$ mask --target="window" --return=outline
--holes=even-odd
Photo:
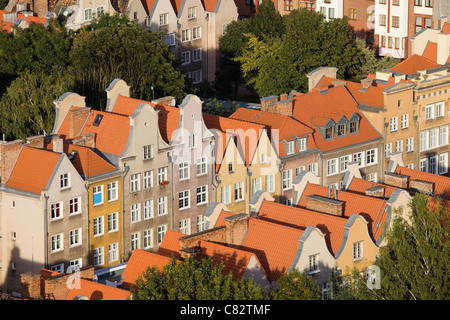
[[[429,171],[430,173],[437,174],[438,172],[438,157],[437,155],[429,158]]]
[[[337,158],[333,159],[331,159],[327,161],[327,175],[331,175],[336,174],[338,173],[337,166]]]
[[[184,234],[189,235],[190,233],[190,219],[179,220],[179,232]]]
[[[424,158],[420,160],[420,171],[424,172],[428,172],[428,158]]]
[[[186,64],[190,63],[190,54],[191,52],[190,51],[186,51],[181,53],[181,62],[182,64]]]
[[[104,231],[104,220],[103,216],[99,216],[101,217],[94,218],[93,221],[93,233],[94,237],[97,236],[103,235]]]
[[[168,24],[168,18],[169,14],[167,13],[163,13],[165,14],[160,14],[160,18],[159,23],[160,26],[163,26]]]
[[[82,239],[81,228],[76,228],[78,229],[70,230],[69,233],[69,247],[74,247],[82,244]]]
[[[270,193],[274,192],[275,191],[274,180],[274,174],[268,174],[270,175],[266,175],[265,178],[266,191]]]
[[[292,188],[292,169],[287,169],[289,170],[284,170],[282,174],[283,188],[283,190],[288,190]]]
[[[137,232],[131,234],[131,251],[135,250],[140,248],[139,241],[139,233]]]
[[[200,157],[202,158],[198,158],[196,164],[196,168],[197,176],[203,175],[207,173],[207,158],[205,157]]]
[[[448,143],[448,126],[443,126],[441,127],[440,128],[439,145],[441,146],[449,144]]]
[[[414,5],[417,6],[422,6],[422,0],[414,0]]]
[[[162,240],[163,240],[167,227],[166,225],[160,225],[162,226],[158,226],[158,245],[161,244]]]
[[[392,5],[397,6],[399,6],[399,1],[401,0],[392,0]]]
[[[144,146],[143,147],[143,160],[153,159],[153,145],[146,145]]]
[[[313,163],[309,165],[309,171],[315,174],[316,175],[318,175],[318,163]]]
[[[235,197],[234,195],[235,202],[238,202],[243,200],[244,198],[243,194],[244,192],[244,187],[243,182],[237,182],[239,183],[235,183],[234,187]]]
[[[118,250],[118,242],[114,242],[116,243],[109,244],[108,247],[108,258],[109,262],[113,262],[118,260],[119,259]]]
[[[228,165],[228,172],[230,173],[234,172],[234,166],[232,162],[229,162]]]
[[[403,140],[398,140],[397,142],[396,140],[395,147],[395,151],[398,152],[403,152]]]
[[[184,29],[183,31],[182,29],[181,36],[181,41],[184,42],[190,41],[190,29]]]
[[[60,175],[60,188],[61,190],[65,189],[70,188],[70,173],[65,173]]]
[[[359,163],[359,167],[365,166],[364,165],[364,152],[361,152],[353,154],[353,161],[357,162]]]
[[[117,232],[118,230],[118,212],[113,212],[115,213],[108,214],[108,232]]]
[[[293,9],[293,1],[291,0],[285,0],[284,3],[284,7],[285,11],[292,11]]]
[[[340,158],[340,171],[343,172],[347,169],[347,165],[350,161],[351,163],[351,156],[349,155],[347,155]]]
[[[118,182],[116,181],[112,182],[107,184],[108,192],[108,201],[113,201],[118,200]]]
[[[303,151],[307,149],[307,138],[301,138],[299,139],[298,140],[298,147],[299,151]]]
[[[226,33],[227,28],[229,24],[230,23],[226,23],[222,24],[222,35],[225,35]]]
[[[377,182],[377,173],[368,173],[370,174],[366,174],[364,178],[365,180],[373,182]]]
[[[84,14],[84,20],[87,21],[88,21],[92,19],[92,9],[85,9]]]
[[[201,48],[197,48],[197,49],[192,50],[192,61],[196,62],[197,61],[201,61],[202,59],[202,50]]]
[[[371,149],[366,152],[366,165],[376,164],[377,162],[377,149]]]
[[[99,266],[104,264],[104,247],[94,248],[94,266]]]
[[[357,261],[362,259],[363,257],[363,241],[358,241],[360,242],[353,243],[353,261]]]
[[[253,178],[252,181],[252,193],[254,194],[256,192],[261,190],[261,177],[256,177],[258,178]]]
[[[168,34],[165,35],[165,42],[166,42],[168,46],[174,46],[176,42],[175,32]]]
[[[192,39],[194,40],[201,39],[202,35],[202,28],[201,26],[197,26],[197,27],[192,28]]]
[[[425,7],[433,7],[433,0],[425,0]]]
[[[229,204],[231,203],[230,186],[231,185],[229,185],[221,187],[221,200],[223,204]]]
[[[97,186],[94,186],[93,189],[93,204],[94,206],[98,205],[103,204],[103,186],[101,185]]]
[[[146,229],[148,230],[144,230],[143,238],[144,242],[144,249],[148,249],[153,247],[153,229]]]
[[[158,168],[158,185],[160,185],[164,182],[167,181],[167,167],[160,167],[162,168]]]
[[[286,152],[287,154],[291,154],[295,152],[295,142],[293,141],[287,141],[286,144]]]
[[[311,274],[316,273],[320,271],[319,268],[319,254],[309,255],[309,274]]]
[[[197,201],[197,205],[201,205],[206,204],[208,200],[207,191],[207,186],[205,185],[203,186],[197,187],[197,195],[196,197]]]
[[[201,69],[199,70],[193,71],[192,74],[192,83],[195,84],[200,83],[202,80],[202,71]]]
[[[140,174],[138,173],[136,174],[132,174],[130,177],[130,193],[134,193],[140,191]]]
[[[335,17],[335,8],[331,7],[329,7],[328,10],[328,19],[331,19]],[[355,16],[356,18],[356,13]]]
[[[333,137],[333,127],[330,127],[326,128],[325,134],[325,138],[328,139],[334,138]]]
[[[63,212],[62,210],[63,204],[62,202],[59,202],[51,204],[51,220],[59,219],[63,217]]]
[[[401,129],[403,129],[408,128],[409,124],[409,115],[407,114],[403,114],[401,117]]]
[[[386,4],[386,0],[379,0],[379,4]]]
[[[192,19],[196,18],[196,7],[189,7],[188,10],[188,19]]]
[[[97,6],[96,13],[97,11],[96,16],[99,17],[104,14],[104,6],[99,6],[98,8]]]
[[[439,155],[439,174],[444,174],[448,173],[448,154],[447,152]]]
[[[384,14],[380,14],[379,17],[379,25],[382,26],[386,26],[386,15]]]
[[[151,199],[143,202],[144,212],[144,220],[153,218],[154,216],[153,199]]]
[[[200,216],[197,216],[197,232],[201,232],[205,230],[206,230],[206,224],[207,218],[202,215],[198,215]]]
[[[357,18],[357,12],[356,14],[357,10],[354,8],[350,8],[349,11],[349,19],[354,20]]]
[[[430,120],[435,118],[434,114],[435,108],[434,104],[430,104],[432,105],[427,105],[425,108],[425,118],[426,120]]]
[[[181,181],[189,179],[190,176],[189,163],[190,162],[186,161],[179,164],[179,180]]]
[[[145,171],[143,174],[143,189],[148,189],[153,188],[153,170],[148,170],[150,171]]]
[[[398,118],[396,117],[392,117],[390,120],[390,130],[391,132],[396,131],[397,131],[398,127],[398,120],[397,122]]]
[[[338,137],[343,136],[345,135],[346,131],[345,124],[339,124],[338,126],[337,133]]]
[[[410,152],[414,151],[414,138],[412,137],[406,139],[406,152]]]
[[[69,200],[69,214],[76,214],[81,212],[81,205],[80,207],[81,198],[79,197],[75,198],[73,198]]]
[[[141,220],[140,213],[141,209],[141,205],[140,203],[130,204],[130,209],[131,223],[133,223],[137,222]]]
[[[434,129],[430,129],[430,134],[429,132],[430,139],[429,144],[429,148],[433,148],[438,146],[438,140],[439,128],[432,128]]]
[[[51,236],[51,251],[52,253],[63,250],[63,233],[62,233],[55,235]]]
[[[197,141],[196,136],[197,135],[193,134],[189,136],[189,148],[194,148],[198,145],[196,143]]]
[[[386,143],[385,146],[385,158],[389,157],[392,152],[392,143]]]
[[[392,16],[392,27],[397,28],[399,27],[399,16]]]
[[[444,115],[444,110],[445,102],[441,101],[443,102],[436,103],[435,106],[435,116],[436,118],[441,117],[445,116]]]
[[[427,131],[422,131],[420,134],[420,150],[427,150],[429,147],[429,132]]]
[[[158,198],[158,216],[164,215],[168,213],[167,210],[167,196],[162,196]]]

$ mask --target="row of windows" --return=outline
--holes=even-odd
[[[192,50],[192,62],[202,61],[202,50],[201,48],[197,48],[197,49]],[[191,51],[185,51],[181,53],[181,62],[183,65],[188,64],[191,62]]]
[[[181,30],[181,42],[187,42],[193,40],[197,40],[202,38],[202,27],[200,26],[196,26],[198,27],[193,27],[191,30],[190,28]]]
[[[400,125],[401,129],[405,129],[409,127],[409,114],[404,114],[400,116]],[[398,129],[398,117],[396,116],[390,118],[390,131],[393,132],[397,131]]]
[[[372,149],[365,151],[359,152],[352,155],[348,155],[337,158],[327,160],[327,174],[328,176],[337,174],[341,172],[345,172],[347,168],[348,163],[353,162],[351,161],[359,162],[359,167],[367,166],[377,164],[377,159],[378,149]],[[364,156],[365,153],[365,158]]]
[[[191,233],[191,220],[189,219],[179,220],[179,232],[188,235],[192,234]],[[196,231],[197,233],[206,230],[206,223],[207,219],[203,215],[199,215],[198,217],[197,215]]]
[[[441,154],[428,157],[420,159],[420,171],[432,173],[437,174],[444,174],[448,173],[448,153],[446,152]]]
[[[130,193],[135,193],[141,191],[141,187],[145,190],[150,189],[154,187],[154,169],[142,172],[142,186],[141,185],[141,173],[130,174]],[[157,169],[157,182],[158,186],[162,186],[168,183],[168,167],[161,167]]]
[[[154,216],[154,199],[145,200],[141,205],[141,203],[135,203],[130,205],[130,209],[131,223],[133,223],[141,221],[141,208],[143,208],[143,216],[144,220],[152,219]],[[157,197],[156,207],[156,211],[158,216],[162,216],[168,214],[168,199],[167,195]]]
[[[95,206],[100,205],[104,203],[104,187],[103,185],[93,186],[93,197],[92,202],[94,207]],[[107,201],[110,202],[118,200],[118,183],[119,182],[115,181],[114,182],[108,183],[106,188],[107,192]]]
[[[82,245],[82,228],[78,228],[69,231],[69,248],[71,248]],[[51,253],[53,253],[64,250],[64,233],[60,233],[51,236]]]
[[[180,210],[184,210],[190,208],[191,206],[190,189],[179,192],[178,197],[178,202],[179,208]],[[205,185],[196,188],[196,202],[197,206],[201,205],[209,203],[208,202],[208,189],[207,185]]]
[[[84,19],[85,21],[89,21],[92,20],[93,16],[93,10],[90,8],[84,10]],[[100,6],[96,8],[96,17],[100,17],[104,12],[104,6]]]
[[[444,125],[446,126],[436,127],[428,130],[424,130],[420,132],[420,151],[428,150],[442,146],[448,145],[449,139],[448,125]]]
[[[386,36],[381,36],[380,46],[383,48],[387,48],[385,47],[392,49],[392,48],[399,49],[404,49],[405,47],[405,38],[394,37]]]
[[[63,201],[61,201],[50,204],[50,218],[51,220],[55,220],[62,219],[64,216],[63,211],[64,213],[63,206]],[[81,213],[81,197],[76,197],[69,199],[69,215],[73,215]]]
[[[149,249],[153,247],[154,246],[153,241],[153,229],[148,229],[143,231],[143,238],[142,236],[143,242],[141,247],[141,233],[139,232],[132,233],[130,236],[131,238],[131,249],[132,251],[136,249]],[[161,225],[157,227],[157,244],[160,245],[162,241],[167,230],[167,225]]]
[[[179,181],[182,181],[190,179],[190,163],[189,161],[185,161],[180,163],[178,167],[178,171]],[[201,157],[196,160],[196,175],[199,176],[207,174],[207,158],[205,157]]]
[[[410,152],[414,151],[414,138],[412,137],[406,139],[406,152]],[[385,157],[387,158],[393,151],[393,143],[386,143],[385,146]],[[403,140],[397,140],[395,143],[395,152],[403,152]]]

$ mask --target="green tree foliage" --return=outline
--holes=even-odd
[[[311,277],[308,277],[301,273],[298,269],[294,269],[289,273],[282,275],[277,282],[277,289],[270,291],[270,298],[274,300],[321,300],[321,295],[319,287],[314,282]]]
[[[264,295],[259,285],[254,284],[252,280],[244,280],[234,281],[232,277],[232,273],[225,274],[223,262],[215,266],[210,258],[205,258],[200,260],[188,259],[182,262],[173,259],[163,267],[162,272],[155,267],[149,268],[142,274],[136,282],[136,286],[131,289],[134,300],[226,300],[263,299]]]
[[[154,33],[118,16],[103,15],[88,27],[81,30],[75,37],[70,55],[76,79],[79,86],[77,92],[86,96],[88,104],[103,109],[106,104],[106,95],[104,91],[114,78],[123,79],[130,87],[130,95],[135,98],[147,100],[163,96],[172,95],[179,101],[184,97],[184,75],[175,69],[176,65],[176,60],[166,43],[162,41],[160,33]]]
[[[380,289],[369,289],[364,278],[355,274],[353,277],[354,285],[348,287],[347,295],[356,299],[399,300],[445,300],[450,298],[450,244],[448,240],[450,235],[450,216],[447,208],[439,204],[435,206],[430,204],[428,195],[416,194],[413,198],[411,204],[412,213],[409,219],[396,215],[391,228],[387,233],[387,246],[380,248],[379,257],[375,263],[380,269]]]

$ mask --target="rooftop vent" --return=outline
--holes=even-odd
[[[97,114],[94,120],[93,125],[95,126],[99,126],[100,123],[103,117],[103,115],[99,114]]]

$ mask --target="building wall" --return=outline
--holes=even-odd
[[[360,38],[365,39],[367,43],[372,45],[377,46],[377,42],[374,37],[375,2],[372,0],[344,0],[343,5],[343,15],[349,17],[349,27],[354,31],[356,36]]]
[[[110,0],[78,0],[73,15],[69,17],[67,21],[66,28],[75,30],[78,29],[85,25],[89,24],[94,17],[98,15],[97,11],[99,7],[103,7],[103,12],[112,15],[117,12],[112,6]],[[92,9],[90,18],[85,16],[85,11],[90,9],[91,11]]]

